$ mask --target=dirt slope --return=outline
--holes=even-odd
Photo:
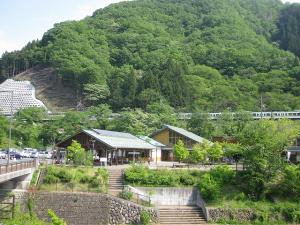
[[[17,75],[13,78],[16,80],[27,80],[31,82],[34,86],[36,90],[36,95],[37,99],[41,100],[47,107],[47,108],[53,112],[59,112],[66,111],[71,109],[75,109],[77,104],[76,95],[73,90],[69,87],[63,86],[54,69],[50,68],[45,68],[35,67]]]

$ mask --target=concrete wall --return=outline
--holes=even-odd
[[[29,168],[23,170],[11,172],[6,174],[0,175],[0,190],[11,190],[18,189],[25,190],[29,187],[31,180],[33,174],[35,170],[35,168]]]
[[[195,205],[202,209],[203,212],[206,220],[208,220],[209,214],[206,208],[205,202],[204,201],[201,195],[196,187],[192,188],[176,188],[172,187],[170,188],[168,187],[164,188],[138,187],[134,187],[128,186],[126,187],[134,193],[137,193],[146,196],[150,196],[151,200],[151,203],[157,205],[157,206],[162,205]],[[145,197],[144,197],[146,201],[149,199]]]
[[[157,205],[196,205],[197,199],[197,197],[196,192],[194,188],[181,188],[173,187],[169,188],[160,187],[162,188],[142,187],[138,187],[137,189],[144,193],[145,195],[149,195],[150,193],[151,199],[151,203]]]

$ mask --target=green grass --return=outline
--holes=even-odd
[[[40,171],[39,169],[36,169],[33,174],[30,184],[30,188],[31,187],[35,186],[37,181],[38,175]]]
[[[50,166],[46,168],[45,175],[43,179],[42,183],[39,188],[39,190],[46,191],[57,191],[78,192],[97,192],[106,193],[108,185],[108,174],[106,169],[97,169],[90,167],[74,167]]]

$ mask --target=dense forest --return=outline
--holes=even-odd
[[[283,5],[280,0],[138,0],[114,4],[96,11],[93,15],[80,21],[68,21],[57,24],[43,35],[41,40],[28,43],[22,50],[3,54],[0,60],[1,71],[0,80],[10,77],[35,66],[53,67],[57,71],[58,77],[65,85],[72,86],[85,101],[86,106],[108,103],[115,112],[125,107],[146,108],[149,103],[162,102],[182,111],[260,110],[262,96],[264,110],[287,110],[300,109],[300,75],[299,52],[300,47],[299,38],[300,5]]]

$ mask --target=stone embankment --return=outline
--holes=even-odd
[[[254,220],[256,216],[255,211],[254,211],[250,209],[235,209],[215,208],[207,208],[209,207],[206,208],[208,216],[208,220],[211,222],[216,222],[221,219],[224,220],[233,220],[241,222],[249,222]]]
[[[68,225],[88,225],[125,224],[139,224],[141,211],[145,210],[149,212],[153,222],[158,222],[158,213],[157,209],[144,207],[131,202],[114,197],[106,194],[86,193],[50,192],[37,192],[34,199],[35,205],[35,212],[37,213],[38,217],[44,220],[49,220],[47,213],[48,209],[52,209],[57,215],[65,220]]]

